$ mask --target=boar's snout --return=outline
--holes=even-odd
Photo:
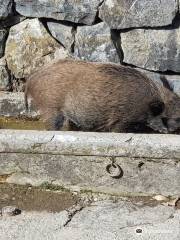
[[[172,133],[180,130],[180,118],[172,118],[170,119],[166,118],[162,118],[163,123],[167,128],[169,133]]]

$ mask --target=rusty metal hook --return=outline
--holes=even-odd
[[[112,163],[111,163],[106,166],[106,170],[109,175],[113,178],[121,178],[123,175],[123,171],[121,167],[116,163],[114,162],[114,158],[112,161]]]

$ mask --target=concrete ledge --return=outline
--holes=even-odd
[[[138,194],[149,195],[153,194],[174,195],[180,195],[180,136],[174,135],[158,135],[136,134],[95,133],[73,132],[57,132],[35,131],[22,131],[0,130],[0,174],[9,176],[6,181],[23,184],[29,183],[33,185],[39,185],[46,181],[55,184],[62,185],[69,188],[90,190],[125,195]],[[117,179],[111,177],[106,170],[107,165],[113,161],[120,166],[123,172],[122,176]]]
[[[83,132],[42,131],[9,130],[0,130],[0,152],[17,153],[51,154],[85,156],[99,156],[130,157],[141,157],[166,159],[170,158],[175,159],[180,159],[180,135],[145,134],[139,134],[107,133]]]

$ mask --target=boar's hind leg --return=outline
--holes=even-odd
[[[41,114],[43,121],[44,119],[46,130],[59,130],[64,126],[65,118],[63,112],[59,111],[59,112],[56,110],[51,108],[47,108],[45,109],[41,109]]]
[[[47,111],[44,115],[43,117],[44,117],[46,124],[46,129],[50,131],[51,130],[55,130],[55,131],[59,130],[64,131],[74,131],[79,130],[73,122],[66,117],[62,111],[58,112]]]
[[[42,116],[45,121],[46,129],[50,131],[51,130],[60,130],[64,125],[65,120],[64,116],[62,112],[56,113],[49,111],[45,113]]]

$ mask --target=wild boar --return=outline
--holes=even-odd
[[[115,64],[105,63],[95,63],[71,60],[61,60],[49,66],[46,66],[31,75],[27,80],[25,92],[25,99],[26,107],[28,107],[28,97],[31,97],[35,106],[40,112],[49,130],[71,130],[92,131],[133,132],[150,131],[148,125],[153,118],[163,113],[163,118],[167,117],[169,121],[173,119],[173,111],[169,110],[169,104],[166,112],[166,105],[172,102],[165,103],[160,88],[151,80],[141,73],[131,68]],[[161,131],[163,131],[163,124]]]

